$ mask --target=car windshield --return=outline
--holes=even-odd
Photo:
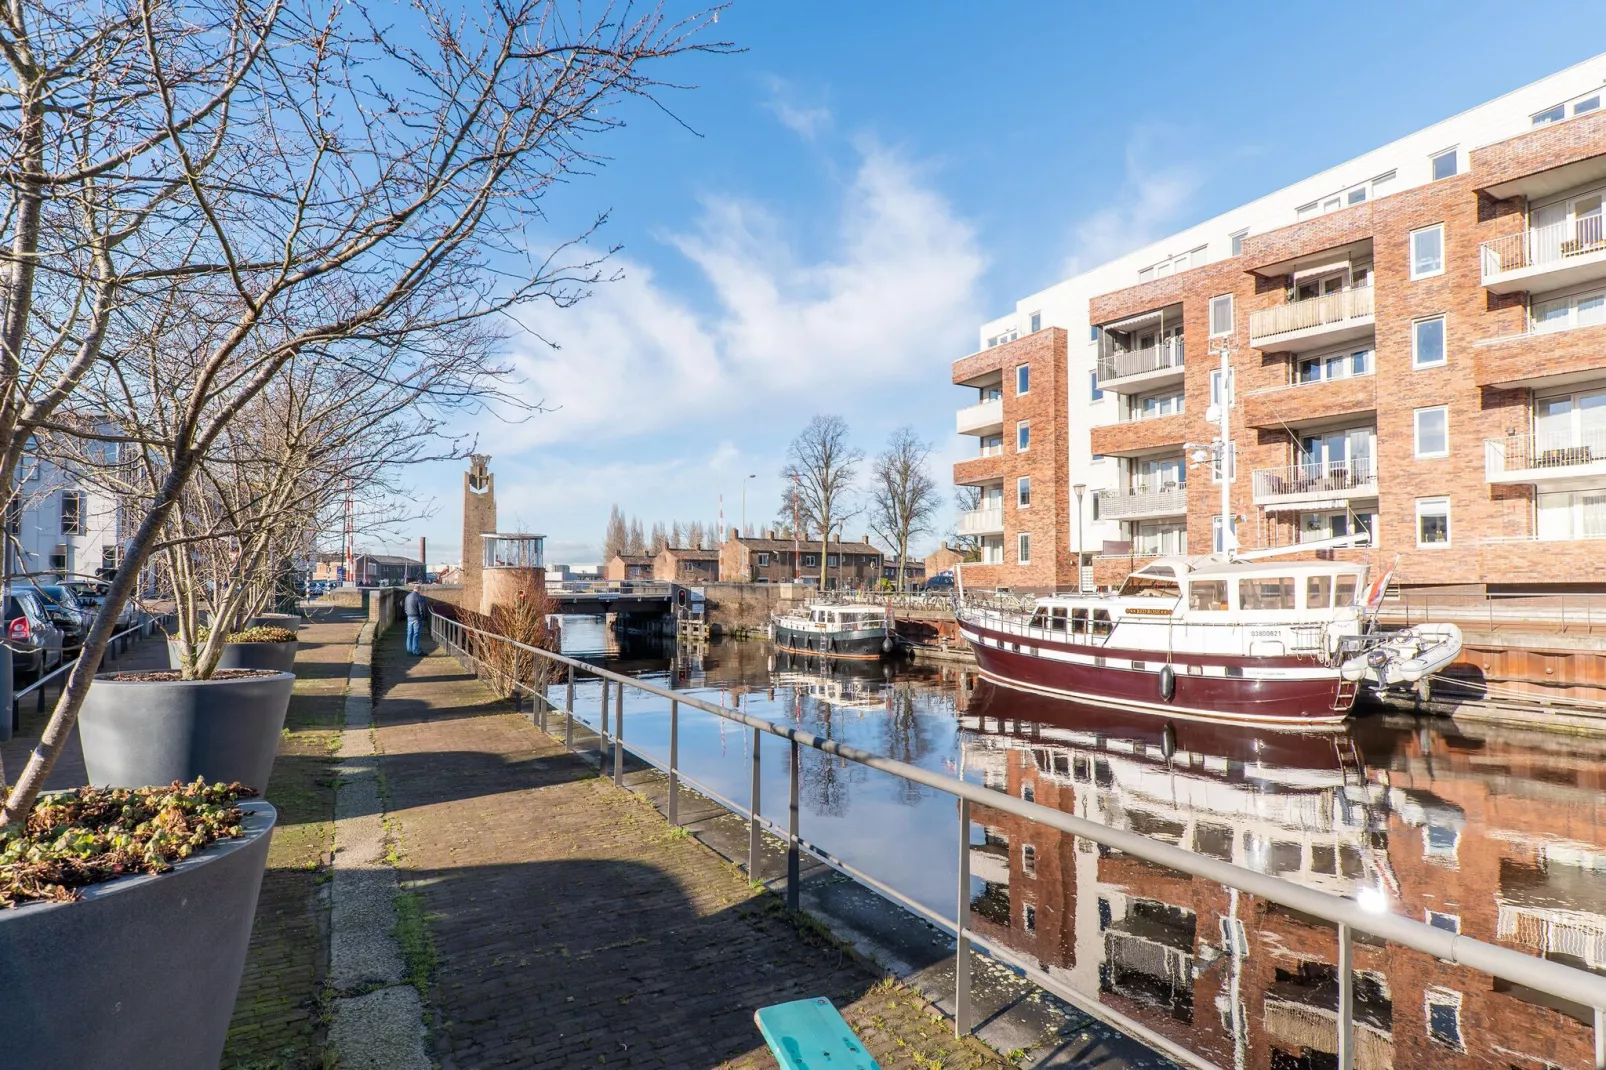
[[[45,595],[58,604],[67,607],[76,607],[77,601],[72,591],[63,586],[53,585],[40,588]]]

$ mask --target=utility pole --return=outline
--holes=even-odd
[[[793,582],[797,583],[800,578],[800,543],[798,485],[798,477],[794,472],[793,479],[793,494],[792,508],[794,541],[793,572]]]
[[[1218,466],[1220,481],[1220,503],[1222,522],[1222,552],[1230,554],[1238,548],[1231,510],[1231,476],[1235,467],[1230,429],[1231,372],[1229,360],[1230,349],[1224,342],[1220,349],[1220,382],[1218,406],[1220,451]]]
[[[741,515],[741,532],[744,537],[746,536],[746,512],[745,505],[748,480],[756,479],[756,474],[748,474],[742,482]]]

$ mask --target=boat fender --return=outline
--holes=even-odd
[[[1161,666],[1159,674],[1159,688],[1161,697],[1168,702],[1172,700],[1175,692],[1175,675],[1172,666],[1168,663]]]
[[[882,650],[885,653],[891,653],[894,648],[892,637],[888,636],[883,639]]]

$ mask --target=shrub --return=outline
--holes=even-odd
[[[16,825],[0,827],[0,910],[35,901],[68,901],[78,898],[80,888],[130,875],[164,873],[175,863],[221,840],[241,837],[243,813],[235,803],[256,793],[248,787],[198,781],[192,783],[134,789],[79,788],[41,797],[19,832]]]
[[[254,626],[230,633],[225,640],[231,643],[279,643],[297,641],[298,637],[296,631],[276,626]],[[203,627],[197,631],[197,644],[204,643],[210,635],[210,628]]]

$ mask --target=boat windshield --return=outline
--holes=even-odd
[[[1127,578],[1118,594],[1123,597],[1133,596],[1177,599],[1181,590],[1175,579],[1140,573],[1134,573]]]

